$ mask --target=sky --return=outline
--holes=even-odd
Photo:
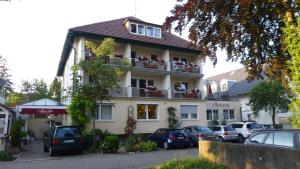
[[[171,15],[170,10],[172,10],[176,3],[176,0],[11,0],[8,2],[4,0],[0,0],[0,54],[7,59],[8,65],[12,79],[15,85],[14,88],[18,91],[22,80],[31,80],[35,78],[44,79],[48,86],[55,77],[64,42],[68,29],[77,26],[130,16],[135,16],[145,21],[158,24],[162,24],[166,16]],[[203,70],[206,78],[207,77],[243,67],[238,63],[226,62],[226,52],[218,51],[218,64],[214,67],[210,61],[205,62]],[[186,33],[181,37],[187,39]]]

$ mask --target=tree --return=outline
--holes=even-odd
[[[178,117],[177,118],[175,111],[177,110],[173,107],[168,107],[167,109],[169,117],[168,118],[169,128],[174,129],[175,129],[181,126],[181,122]]]
[[[60,80],[56,77],[55,78],[52,82],[50,86],[49,93],[50,97],[54,99],[55,100],[60,102],[61,100],[61,84]]]
[[[263,80],[252,88],[249,94],[249,104],[254,113],[255,117],[256,116],[260,115],[258,114],[260,110],[265,110],[265,111],[270,113],[272,117],[272,121],[274,129],[276,126],[275,119],[276,111],[288,112],[288,106],[292,98],[292,95],[283,87],[281,83],[275,80]]]
[[[74,116],[71,114],[75,113],[79,113],[78,110],[80,110],[82,117],[86,117],[88,112],[92,118],[93,122],[93,141],[95,144],[95,119],[99,109],[98,108],[99,104],[101,106],[104,101],[110,101],[111,99],[110,91],[117,91],[119,88],[119,77],[123,74],[125,66],[128,64],[125,60],[121,62],[116,66],[108,65],[106,62],[107,59],[113,59],[115,52],[115,44],[114,40],[110,38],[107,38],[98,44],[88,41],[86,43],[86,47],[90,50],[95,57],[85,60],[81,60],[79,64],[75,66],[74,71],[82,70],[88,75],[89,79],[87,82],[80,82],[82,77],[78,76],[78,73],[73,73],[74,78],[73,81],[76,85],[72,87],[71,96],[72,96],[70,105],[69,106],[69,112],[73,118]],[[74,107],[78,107],[77,112],[72,112],[77,109]],[[76,66],[78,66],[77,70],[76,70]]]
[[[299,10],[300,4],[300,0],[271,0],[267,1],[259,0],[227,0],[223,1],[219,0],[189,0],[185,1],[181,0],[177,0],[177,4],[171,12],[173,14],[166,18],[164,25],[165,30],[171,31],[174,24],[174,31],[181,33],[189,25],[189,33],[188,37],[192,41],[192,45],[199,48],[204,56],[210,58],[215,65],[217,62],[216,51],[219,49],[227,50],[228,60],[235,61],[239,60],[246,68],[249,74],[249,80],[261,75],[260,74],[264,68],[269,78],[275,78],[281,81],[286,86],[288,86],[288,79],[285,77],[289,76],[290,71],[286,63],[287,60],[290,60],[290,56],[283,48],[282,34],[282,29],[285,25],[284,18],[287,14],[293,21]]]
[[[7,62],[5,58],[0,55],[0,79],[3,79],[5,82],[5,92],[7,95],[10,91],[11,93],[13,89],[12,87],[13,83],[11,80],[11,75],[9,74],[9,70],[7,66]]]
[[[291,81],[292,79],[291,85],[292,91],[295,95],[297,97],[295,97],[290,105],[290,109],[293,113],[290,119],[292,124],[295,128],[300,128],[300,47],[300,17],[299,17],[297,22],[293,23],[287,20],[287,26],[284,30],[284,39],[285,45],[287,50],[291,56],[291,60],[288,65],[291,70]]]
[[[47,85],[45,81],[43,79],[37,80],[39,79],[33,79],[33,81],[23,80],[21,84],[21,93],[23,96],[23,101],[29,102],[30,101],[45,98],[50,98]]]

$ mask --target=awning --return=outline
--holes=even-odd
[[[54,115],[67,114],[66,109],[58,109],[44,108],[46,109],[40,108],[22,108],[22,112],[21,110],[20,114],[30,114],[45,115]]]
[[[17,109],[20,114],[26,114],[45,115],[54,115],[67,114],[67,110],[66,112],[67,106],[61,103],[54,100],[48,99],[49,98],[45,98],[43,99],[37,100],[17,106]]]

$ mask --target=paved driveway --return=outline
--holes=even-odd
[[[198,155],[197,148],[182,149],[166,150],[160,150],[152,152],[143,153],[125,154],[106,154],[102,155],[96,154],[70,155],[63,155],[55,157],[49,157],[48,154],[43,152],[42,146],[41,142],[37,142],[29,146],[25,147],[25,151],[20,157],[17,161],[0,163],[0,169],[54,169],[52,168],[59,169],[141,169],[158,164],[168,159],[178,158],[182,158],[190,156],[196,157]]]

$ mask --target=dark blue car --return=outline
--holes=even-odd
[[[156,142],[158,146],[163,148],[165,149],[169,149],[175,147],[181,147],[185,148],[189,146],[189,140],[186,134],[185,135],[182,129],[172,129],[162,128],[157,130],[147,138],[150,140]]]

